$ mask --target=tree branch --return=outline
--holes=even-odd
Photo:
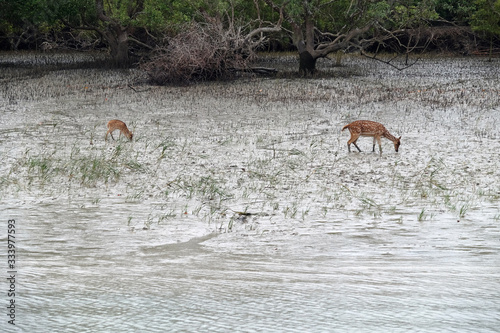
[[[315,51],[317,57],[324,57],[330,53],[337,51],[341,49],[346,48],[350,45],[357,45],[352,40],[359,37],[368,31],[374,25],[371,23],[362,28],[357,28],[352,30],[346,34],[338,35],[335,40],[329,43],[322,44],[317,47]]]
[[[62,23],[68,27],[75,30],[80,30],[95,31],[101,35],[101,36],[103,35],[103,31],[97,27],[89,24],[90,25],[82,26],[75,26],[73,25],[69,22],[64,19],[61,19]]]
[[[150,50],[154,50],[154,47],[153,47],[138,40],[131,36],[129,36],[128,39],[129,41],[133,42],[138,45],[146,48]]]
[[[402,71],[416,64],[420,58],[418,58],[412,63],[403,67],[401,67],[394,65],[390,62],[393,62],[391,61],[397,58],[397,56],[394,57],[387,61],[385,60],[380,59],[375,56],[377,56],[376,54],[372,56],[371,56],[367,54],[363,51],[361,51],[361,55],[362,55],[370,59],[378,61],[388,65],[400,71]]]
[[[303,40],[303,35],[301,27],[287,12],[285,8],[289,1],[285,1],[282,5],[281,7],[277,5],[271,0],[264,0],[265,3],[269,5],[272,9],[274,11],[280,14],[280,20],[284,19],[285,20],[292,26],[292,29],[294,37],[294,41],[295,45],[297,45],[299,41]]]
[[[104,11],[103,0],[96,0],[96,3],[97,15],[100,20],[106,22],[112,22],[111,18],[105,15]]]

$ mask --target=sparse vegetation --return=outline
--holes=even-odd
[[[88,193],[92,206],[106,206],[103,197],[111,193],[123,194],[123,200],[148,212],[148,218],[129,217],[150,227],[181,216],[202,220],[225,230],[237,231],[240,225],[233,212],[246,210],[255,216],[245,227],[253,223],[316,219],[386,219],[401,220],[402,212],[413,212],[413,220],[434,221],[445,215],[472,218],[481,204],[490,205],[498,195],[494,183],[484,181],[497,178],[495,163],[480,147],[487,145],[494,149],[498,135],[493,124],[498,122],[495,110],[500,104],[496,68],[478,59],[462,59],[451,62],[447,59],[431,58],[408,74],[413,75],[411,80],[385,67],[377,67],[378,75],[372,76],[374,64],[359,57],[345,57],[344,62],[350,62],[348,73],[344,67],[330,67],[328,62],[320,63],[323,71],[331,73],[331,77],[297,82],[288,79],[235,81],[230,84],[210,83],[187,87],[140,87],[138,93],[122,85],[114,85],[115,80],[134,81],[130,74],[112,71],[104,75],[91,70],[75,77],[71,86],[60,80],[57,72],[35,79],[38,89],[26,86],[31,95],[26,101],[21,99],[18,71],[10,69],[2,75],[12,78],[3,88],[7,101],[15,100],[22,104],[42,100],[56,105],[57,112],[51,114],[43,104],[39,105],[40,118],[20,125],[11,125],[25,147],[7,160],[5,154],[0,184],[3,188],[17,189],[11,193],[57,191],[72,198],[74,191]],[[347,154],[345,144],[348,137],[340,132],[342,126],[357,118],[379,119],[402,136],[402,151],[396,154],[390,148],[382,157],[368,153]],[[103,142],[108,118],[102,116],[100,109],[121,110],[124,119],[132,121],[137,140]],[[88,109],[90,117],[80,120],[83,128],[71,127],[61,115],[81,116],[80,108]],[[418,71],[446,73],[433,81]],[[357,142],[366,151],[370,151],[371,140]],[[481,74],[481,85],[472,84],[478,70]],[[71,103],[59,98],[65,94],[73,95]],[[463,152],[473,152],[475,159],[470,161]],[[479,160],[488,162],[488,167],[475,165]],[[375,78],[385,74],[383,84]],[[16,103],[6,108],[17,108]],[[35,134],[40,140],[32,141]]]
[[[0,70],[0,210],[5,217],[16,219],[16,244],[22,279],[22,312],[34,315],[18,317],[25,331],[102,331],[129,331],[138,328],[181,331],[253,331],[257,318],[263,331],[353,330],[372,331],[375,323],[380,331],[412,331],[432,326],[436,331],[459,330],[472,332],[497,328],[498,298],[498,237],[500,185],[499,139],[500,67],[482,58],[425,58],[403,74],[357,56],[345,55],[342,68],[320,60],[318,66],[323,74],[312,79],[252,78],[179,87],[147,85],[140,70],[60,69],[33,73],[22,66]],[[364,152],[347,154],[348,134],[339,130],[354,119],[371,119],[382,122],[403,138],[398,154],[383,140],[384,156],[371,153],[372,139],[363,137],[357,143]],[[105,141],[106,122],[119,117],[131,125],[135,140]],[[274,63],[294,71],[294,62],[273,57]],[[395,315],[394,310],[403,304],[406,310]]]

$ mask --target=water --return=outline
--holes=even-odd
[[[162,238],[150,230],[131,231],[118,222],[113,222],[114,213],[88,212],[84,214],[61,212],[56,207],[46,206],[19,213],[4,206],[1,210],[16,218],[18,235],[17,328],[23,331],[53,332],[138,331],[161,332],[165,331],[318,332],[330,331],[391,332],[494,332],[498,330],[500,302],[499,233],[497,224],[486,221],[443,223],[400,224],[359,220],[355,223],[305,223],[291,230],[260,234],[212,233],[180,242]]]

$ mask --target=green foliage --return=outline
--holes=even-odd
[[[483,32],[491,36],[500,36],[500,0],[476,0],[475,3],[477,7],[477,11],[472,15],[471,25],[474,30]]]
[[[96,12],[95,1],[91,0],[84,0],[80,1],[74,0],[59,1],[55,0],[40,0],[45,2],[45,10],[50,21],[56,21],[60,22],[62,21],[70,23],[76,26],[80,26],[84,24],[96,24],[97,20]]]
[[[10,29],[14,30],[18,28],[22,28],[28,24],[37,24],[45,21],[46,16],[43,2],[35,0],[0,0],[0,26],[10,27]]]
[[[60,21],[66,22],[74,26],[98,26],[103,23],[98,21],[97,17],[96,0],[0,0],[0,31],[11,31],[17,29],[23,30],[27,24],[35,27],[46,26],[52,28],[60,27]],[[161,31],[166,27],[188,22],[194,17],[196,11],[206,5],[204,0],[171,0],[167,1],[157,0],[108,0],[103,2],[105,14],[125,27],[143,27],[155,31]]]
[[[281,1],[272,1],[279,7],[283,6],[286,12],[295,23],[302,25],[305,21],[307,16],[314,21],[315,26],[321,31],[338,32],[344,29],[365,24],[371,20],[381,21],[385,19],[390,12],[390,6],[386,0],[361,0],[357,1],[347,0],[339,0],[335,1],[327,0],[311,0],[307,1],[299,0],[283,0]],[[261,5],[260,9],[266,9],[266,5]],[[270,14],[264,10],[266,16]],[[267,10],[270,10],[267,5]],[[276,21],[276,16],[273,21]]]
[[[372,22],[376,22],[389,28],[400,27],[410,28],[423,24],[430,20],[434,20],[439,18],[435,5],[438,0],[403,0],[399,1],[383,0],[361,0],[357,1],[347,0],[329,1],[331,0],[311,0],[307,1],[299,0],[294,0],[286,1],[273,1],[278,6],[286,5],[284,8],[291,18],[298,24],[303,24],[307,16],[314,21],[316,27],[321,31],[327,31],[336,33],[343,30],[362,26]]]
[[[147,28],[154,32],[162,31],[167,27],[169,27],[182,24],[190,21],[194,15],[196,8],[202,1],[193,1],[173,0],[169,1],[153,0],[147,0],[145,4],[144,10],[139,17],[138,24]]]
[[[474,30],[486,33],[491,36],[500,35],[500,0],[334,0],[272,0],[277,7],[283,6],[291,21],[283,22],[284,31],[293,31],[292,21],[303,27],[307,18],[313,21],[315,27],[322,32],[338,33],[365,26],[370,22],[376,22],[389,29],[400,28],[412,28],[427,24],[427,22],[441,18],[464,24],[471,24]],[[158,36],[166,32],[171,35],[179,32],[185,24],[194,21],[202,21],[209,17],[215,18],[227,26],[232,24],[247,28],[262,26],[264,22],[278,22],[279,16],[267,0],[103,0],[105,15],[123,27],[134,31],[141,27]],[[102,30],[113,30],[108,22],[99,21],[97,13],[96,0],[0,0],[0,37],[20,36],[27,31],[42,33],[62,31],[66,24],[76,27],[96,27]]]
[[[391,10],[391,6],[385,1],[378,1],[380,2],[375,2],[371,4],[370,5],[367,12],[367,15],[370,20],[374,20],[379,22],[383,22],[387,20],[390,16]]]
[[[392,14],[392,20],[395,25],[399,27],[406,28],[414,28],[423,24],[427,21],[440,18],[435,9],[433,0],[407,0],[405,1],[400,1],[394,6]]]
[[[436,11],[442,19],[459,24],[468,24],[470,20],[472,15],[476,9],[475,3],[469,0],[436,0]]]

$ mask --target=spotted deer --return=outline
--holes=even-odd
[[[114,138],[112,134],[113,131],[118,130],[120,131],[120,137],[122,134],[126,137],[131,141],[132,141],[133,133],[129,131],[129,130],[126,125],[123,121],[118,120],[114,119],[116,120],[110,120],[107,125],[108,130],[105,136],[105,141],[107,141],[108,134],[110,134],[114,141]]]
[[[388,130],[381,124],[377,122],[365,120],[357,120],[343,127],[342,131],[347,128],[350,132],[351,136],[347,144],[348,146],[348,151],[351,152],[350,146],[352,142],[356,148],[361,152],[360,148],[356,144],[356,142],[360,136],[373,137],[373,152],[375,152],[375,142],[377,141],[379,146],[380,154],[382,154],[381,138],[383,137],[391,140],[394,144],[395,151],[398,152],[399,147],[401,143],[400,141],[401,137],[397,138],[390,134]]]

